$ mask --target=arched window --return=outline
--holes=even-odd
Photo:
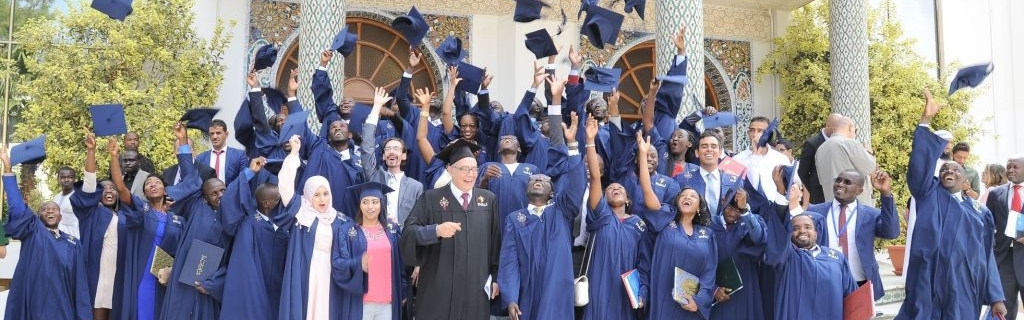
[[[654,39],[637,44],[628,50],[615,62],[614,67],[623,70],[618,89],[620,93],[620,100],[619,104],[620,112],[625,119],[640,120],[639,107],[643,97],[648,93],[650,81],[656,76],[656,52]],[[705,104],[720,109],[718,98],[713,86],[709,79],[705,76]],[[687,106],[692,104],[690,98],[684,96],[684,110],[691,110]],[[691,65],[687,68],[705,67]]]

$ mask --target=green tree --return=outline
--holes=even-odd
[[[111,19],[87,6],[69,8],[69,12],[49,18],[34,18],[26,22],[15,35],[26,52],[25,66],[28,72],[17,81],[17,90],[25,97],[22,121],[15,124],[14,140],[19,141],[47,133],[47,160],[42,164],[47,173],[61,166],[82,167],[84,159],[84,135],[91,127],[90,104],[120,103],[125,105],[128,127],[144,137],[139,151],[150,156],[158,169],[173,164],[174,150],[170,128],[185,109],[214,105],[217,90],[223,79],[222,54],[229,38],[219,22],[210,41],[201,38],[192,30],[194,0],[144,0],[134,2],[134,12],[122,22]],[[98,153],[99,170],[104,172],[109,161],[104,150]],[[99,149],[106,149],[101,138]],[[55,179],[51,178],[50,186],[56,186]]]
[[[905,37],[900,22],[888,18],[895,5],[886,1],[879,9],[871,10],[869,14],[869,90],[871,114],[872,144],[879,167],[891,174],[896,203],[902,212],[909,197],[906,180],[912,135],[924,105],[923,88],[928,88],[940,103],[947,106],[932,122],[932,127],[950,130],[961,141],[973,141],[977,131],[972,118],[967,113],[977,93],[973,91],[962,91],[948,98],[944,93],[951,78],[949,71],[936,78],[930,74],[936,65],[927,62],[913,51],[914,39]],[[776,73],[781,80],[784,92],[779,101],[783,114],[781,122],[783,132],[797,140],[819,131],[830,112],[830,69],[827,24],[829,20],[827,2],[816,1],[793,12],[792,23],[785,36],[774,40],[776,48],[758,69],[758,77]],[[889,243],[905,243],[905,233],[894,241],[876,243],[877,247]],[[957,70],[955,64],[943,70]]]

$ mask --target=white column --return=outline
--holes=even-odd
[[[334,37],[345,24],[345,0],[303,0],[302,5],[302,12],[300,24],[299,65],[299,79],[300,87],[298,93],[298,100],[307,108],[312,108],[314,102],[310,87],[312,76],[319,64],[319,56],[321,51],[329,49]],[[334,100],[340,102],[342,98],[344,77],[344,59],[337,53],[328,66],[328,70],[334,90]]]
[[[857,128],[857,139],[870,145],[871,138],[870,102],[868,89],[868,54],[867,1],[861,0],[829,0],[830,18],[829,31],[832,93],[831,97],[832,111],[852,118]]]
[[[703,1],[695,0],[665,0],[656,2],[656,45],[657,75],[663,75],[668,71],[671,62],[676,53],[676,49],[672,39],[682,26],[686,25],[686,35],[685,44],[688,61],[687,76],[689,81],[684,90],[683,106],[680,112],[684,113],[693,112],[692,96],[704,105],[705,99],[704,66],[704,44]]]

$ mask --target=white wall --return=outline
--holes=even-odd
[[[218,89],[218,98],[214,106],[222,110],[216,117],[227,122],[229,128],[233,126],[233,120],[238,108],[245,96],[246,58],[246,50],[249,34],[249,0],[196,0],[194,8],[196,18],[192,28],[204,39],[210,39],[215,29],[218,19],[224,21],[225,31],[232,35],[224,54],[224,58],[222,62],[226,67],[222,84]],[[231,137],[231,147],[242,147]],[[229,26],[229,21],[234,21],[234,27]]]

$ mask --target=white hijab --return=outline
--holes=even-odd
[[[303,193],[301,197],[301,205],[296,217],[298,224],[309,228],[315,219],[319,219],[323,224],[331,224],[338,215],[338,213],[333,207],[331,198],[328,199],[328,207],[326,212],[321,212],[314,208],[312,204],[312,197],[318,188],[323,187],[330,191],[331,189],[328,180],[324,177],[319,175],[311,177],[306,181],[303,189]]]

